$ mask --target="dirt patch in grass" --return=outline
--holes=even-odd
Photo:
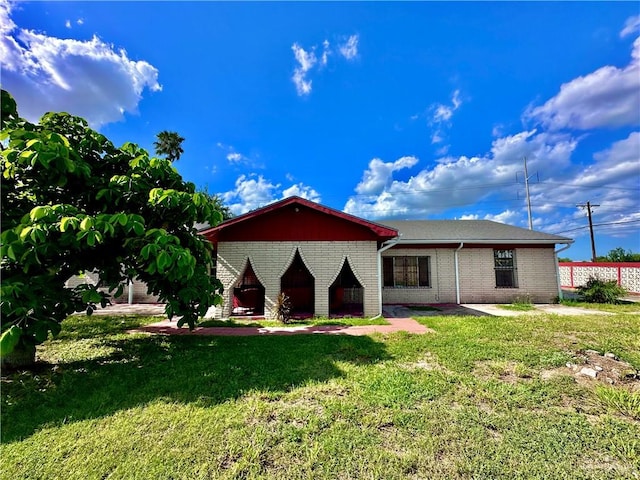
[[[578,351],[574,357],[575,361],[567,363],[565,367],[559,367],[561,373],[572,375],[579,384],[592,384],[594,381],[610,385],[624,385],[636,391],[640,391],[640,371],[636,370],[629,363],[622,361],[610,353],[600,354],[602,353],[592,350]]]

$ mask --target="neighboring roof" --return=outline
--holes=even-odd
[[[213,241],[221,232],[251,221],[259,217],[263,217],[271,213],[281,211],[290,206],[307,208],[311,210],[328,216],[332,218],[347,222],[352,225],[356,225],[367,230],[380,241],[384,241],[397,237],[398,233],[394,228],[384,225],[366,220],[322,205],[297,196],[291,196],[279,201],[257,209],[225,221],[214,227],[204,229],[198,232]]]
[[[573,243],[573,239],[504,224],[488,220],[420,220],[414,221],[391,220],[380,222],[399,231],[399,243],[407,242],[416,243],[457,243],[461,242],[474,243],[511,243],[564,244]]]

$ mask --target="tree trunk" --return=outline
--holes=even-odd
[[[12,352],[5,356],[1,360],[0,366],[3,370],[6,368],[12,368],[12,369],[32,366],[35,362],[36,355],[36,345],[26,344],[21,341],[19,341]]]

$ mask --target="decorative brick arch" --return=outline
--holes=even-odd
[[[340,265],[338,269],[330,280],[328,284],[330,287],[334,283],[336,279],[341,272],[344,266],[345,261],[349,261],[349,266],[352,272],[362,287],[366,289],[366,285],[358,273],[353,267],[353,263],[349,255],[345,254],[339,264]]]
[[[315,279],[317,276],[309,265],[301,248],[300,245],[296,245],[292,250],[287,261],[284,266],[279,272],[278,276],[280,279],[292,264],[297,253],[299,254],[304,264],[307,269]]]
[[[265,283],[256,271],[251,256],[248,256],[245,261],[244,268],[236,277],[229,292],[231,315],[237,315],[263,316],[265,312]]]
[[[315,276],[312,271],[307,265],[298,247],[296,247],[288,266],[280,275],[280,289],[282,293],[286,294],[290,302],[292,315],[304,317],[313,316],[315,312],[315,285],[316,281]]]
[[[329,305],[329,315],[333,317],[356,316],[364,316],[364,297],[365,287],[363,283],[352,267],[348,255],[344,257],[339,270],[334,276],[332,281],[327,290]]]

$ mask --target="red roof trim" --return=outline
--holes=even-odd
[[[279,201],[246,213],[228,220],[214,227],[198,232],[213,241],[222,229],[247,221],[266,213],[274,211],[292,204],[298,204],[329,215],[357,224],[369,229],[377,235],[382,240],[392,239],[398,236],[398,230],[365,220],[359,217],[331,208],[325,206],[297,196],[291,196]]]

